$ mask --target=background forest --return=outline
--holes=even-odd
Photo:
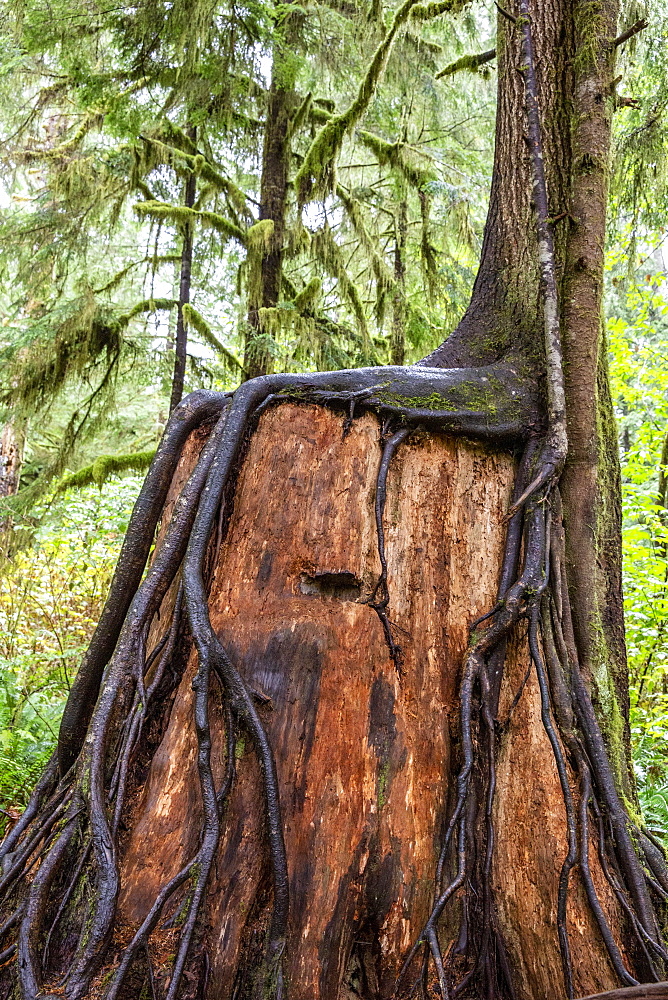
[[[141,0],[127,7],[87,0],[9,0],[0,5],[0,497],[0,805],[5,824],[19,810],[52,748],[69,684],[100,611],[134,499],[170,411],[183,394],[197,388],[233,389],[243,379],[267,371],[298,371],[417,361],[443,340],[468,303],[481,243],[492,162],[495,104],[495,9],[492,3],[344,0],[270,3],[263,0]],[[639,28],[618,52],[608,247],[607,327],[623,476],[626,622],[632,689],[632,732],[640,796],[649,827],[668,838],[668,6],[664,0],[625,4],[622,27]]]

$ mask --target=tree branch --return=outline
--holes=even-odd
[[[616,38],[613,43],[613,47],[617,48],[622,45],[632,37],[643,30],[648,27],[648,22],[646,18],[641,18]]]
[[[496,48],[491,49],[480,53],[466,55],[448,65],[436,74],[435,79],[440,79],[452,75],[460,71],[476,72],[479,67],[496,58]]]

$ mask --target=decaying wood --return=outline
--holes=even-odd
[[[344,438],[342,417],[319,407],[287,404],[264,415],[241,472],[228,533],[216,558],[209,606],[214,627],[257,697],[278,767],[290,873],[291,918],[286,955],[291,1000],[331,1000],[343,988],[353,952],[364,968],[371,997],[391,997],[402,961],[430,912],[435,867],[456,769],[460,671],[470,620],[493,603],[503,545],[504,523],[515,465],[511,458],[465,441],[417,432],[398,451],[390,469],[385,519],[391,620],[404,655],[401,677],[390,658],[378,617],[367,604],[380,570],[374,519],[375,484],[380,453],[378,420],[365,414]],[[538,689],[532,674],[506,728],[498,771],[495,889],[501,927],[517,977],[519,998],[561,997],[562,972],[556,929],[547,940],[544,924],[554,927],[558,873],[565,851],[563,807],[552,752],[541,726]],[[121,926],[139,924],[163,885],[196,850],[201,808],[196,778],[191,683],[196,665],[191,657],[129,831],[122,867]],[[231,996],[239,965],[253,948],[248,935],[267,921],[269,902],[258,767],[242,741],[237,742],[238,779],[226,812],[215,877],[208,899],[204,947],[210,964],[209,998]],[[611,987],[616,983],[579,887],[568,908],[577,992]],[[511,654],[498,717],[504,719],[528,666],[523,643]],[[213,757],[218,783],[224,768],[224,722],[215,708]],[[607,909],[613,906],[599,873],[596,882]],[[455,920],[444,931],[452,939]]]
[[[645,1000],[645,998],[653,1000],[668,1000],[668,982],[658,982],[608,991],[608,992],[592,995],[582,998],[582,1000]]]

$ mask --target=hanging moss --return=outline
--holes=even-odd
[[[86,115],[81,125],[69,139],[51,148],[46,147],[24,150],[23,156],[27,163],[37,160],[50,160],[54,161],[70,157],[79,146],[84,138],[95,125],[100,125],[104,117],[97,112]]]
[[[59,315],[51,313],[27,329],[12,347],[1,354],[2,400],[28,412],[38,411],[54,399],[70,378],[80,376],[98,363],[109,362],[120,354],[123,346],[122,326],[109,308],[100,306],[90,289]]]
[[[342,299],[346,302],[355,317],[362,340],[365,357],[372,363],[378,363],[375,355],[368,328],[365,308],[358,290],[347,271],[342,256],[341,251],[333,236],[330,228],[326,225],[312,236],[312,247],[320,263],[329,274],[336,279]]]
[[[296,112],[290,123],[290,134],[292,135],[296,134],[310,115],[312,108],[312,94],[309,92]]]
[[[300,314],[311,313],[315,310],[320,299],[322,291],[322,283],[320,279],[316,277],[311,279],[307,285],[297,294],[293,298],[292,303],[294,307]]]
[[[185,323],[191,325],[210,346],[219,353],[225,366],[232,370],[244,371],[243,365],[236,357],[216,336],[202,315],[190,303],[185,303],[182,307],[183,318]]]
[[[422,267],[431,299],[435,300],[437,291],[438,271],[436,251],[431,241],[430,228],[431,197],[425,189],[420,189],[419,194],[421,217],[421,240],[420,247]]]
[[[164,255],[155,255],[145,257],[140,260],[132,262],[120,271],[115,274],[112,278],[103,285],[93,290],[96,295],[105,293],[116,289],[127,275],[135,268],[145,264],[152,264],[155,269],[159,264],[178,263],[181,261],[181,256],[177,254],[166,254]]]
[[[245,239],[245,243],[248,249],[257,253],[262,254],[269,252],[274,231],[274,220],[270,219],[266,219],[258,222],[246,230]]]
[[[391,143],[374,134],[364,130],[358,130],[357,137],[362,143],[376,158],[380,166],[388,166],[402,176],[413,189],[420,189],[429,181],[434,179],[436,175],[427,156],[412,149],[407,143],[399,142]]]
[[[241,188],[212,164],[203,154],[197,152],[192,142],[188,139],[190,152],[169,144],[163,138],[153,135],[143,136],[144,150],[148,144],[152,149],[152,156],[141,159],[141,172],[148,172],[163,163],[180,173],[194,173],[209,185],[210,189],[223,193],[235,210],[249,217],[247,197]],[[134,182],[138,187],[138,177]]]
[[[229,239],[235,239],[244,247],[246,243],[246,235],[241,228],[218,213],[207,211],[191,209],[184,206],[175,206],[164,202],[151,201],[135,203],[134,208],[138,214],[161,220],[167,220],[176,225],[183,225],[193,220],[197,220],[221,233]]]
[[[295,184],[300,202],[304,202],[309,198],[324,197],[334,189],[336,160],[346,135],[357,125],[369,106],[385,68],[397,33],[412,15],[424,20],[446,12],[452,12],[460,9],[468,0],[443,0],[439,3],[417,4],[417,0],[404,0],[395,13],[390,26],[375,52],[355,99],[346,111],[330,118],[314,139],[295,178]]]
[[[337,185],[337,194],[346,212],[348,218],[369,260],[375,281],[376,291],[376,305],[375,310],[377,323],[381,327],[384,310],[385,301],[389,293],[396,291],[396,282],[393,274],[382,255],[378,252],[377,243],[372,238],[366,226],[360,202],[342,187]]]
[[[102,455],[97,457],[93,463],[74,473],[69,474],[63,477],[55,488],[56,495],[72,488],[82,488],[94,484],[101,488],[104,483],[112,476],[131,471],[136,472],[143,472],[149,467],[156,453],[156,448],[148,451],[116,455]]]

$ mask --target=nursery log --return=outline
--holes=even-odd
[[[465,441],[419,431],[399,448],[388,475],[386,523],[390,621],[403,653],[401,674],[390,658],[381,623],[367,603],[380,572],[374,516],[375,481],[381,454],[378,419],[366,414],[343,436],[344,417],[319,407],[285,404],[263,416],[243,465],[227,535],[217,554],[211,584],[210,611],[215,630],[253,691],[276,757],[290,876],[290,920],[286,951],[291,1000],[322,1000],[352,996],[356,982],[365,997],[391,997],[404,956],[430,913],[435,870],[459,756],[459,682],[469,623],[493,603],[503,548],[504,520],[513,480],[514,457]],[[501,921],[520,996],[537,1000],[562,994],[561,958],[553,920],[560,866],[566,851],[563,806],[552,751],[541,724],[539,696],[534,678],[526,683],[505,732],[499,764],[496,815],[499,834],[494,880]],[[191,682],[196,664],[190,659],[141,797],[127,821],[130,831],[122,859],[121,928],[139,925],[160,889],[196,850],[201,814],[196,776]],[[210,968],[208,998],[232,996],[269,919],[270,894],[258,768],[246,741],[236,735],[237,781],[226,809],[201,946]],[[575,984],[578,994],[616,984],[581,889],[576,887],[569,909]],[[505,719],[529,665],[522,640],[511,652],[498,717]],[[220,785],[225,768],[225,725],[219,708],[212,710],[214,771]],[[598,868],[594,871],[607,909],[619,919]],[[445,936],[445,950],[459,929],[453,918]]]

